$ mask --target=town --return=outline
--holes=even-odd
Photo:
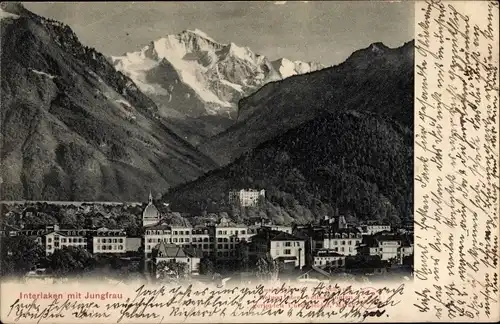
[[[142,227],[139,235],[132,235],[123,228],[112,228],[89,226],[85,228],[78,228],[72,224],[28,225],[15,226],[4,221],[1,230],[2,241],[23,236],[33,240],[42,251],[43,256],[24,275],[29,277],[50,276],[49,267],[57,274],[59,264],[68,260],[58,261],[50,258],[61,251],[87,253],[89,259],[96,259],[106,263],[121,264],[111,269],[122,269],[124,264],[135,264],[136,268],[125,267],[125,272],[133,272],[158,280],[220,280],[224,278],[244,282],[260,279],[269,280],[329,281],[339,277],[386,278],[392,276],[411,278],[413,263],[413,224],[397,228],[371,221],[356,225],[348,223],[345,217],[338,211],[332,216],[327,216],[315,223],[306,224],[276,225],[267,219],[257,218],[248,220],[244,223],[236,223],[224,216],[216,221],[190,226],[169,224],[157,207],[151,193],[148,202],[142,213]],[[265,196],[265,190],[242,189],[229,192],[230,203],[247,208],[256,207]],[[13,256],[13,245],[2,244],[2,253]]]

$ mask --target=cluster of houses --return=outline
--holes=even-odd
[[[143,211],[142,219],[144,230],[142,237],[128,237],[124,229],[78,229],[67,226],[52,225],[33,229],[16,229],[4,224],[2,235],[24,235],[32,237],[43,246],[48,256],[57,249],[67,246],[80,246],[95,254],[112,254],[143,253],[145,262],[153,265],[163,261],[171,261],[187,263],[190,273],[195,275],[199,273],[201,258],[207,258],[222,262],[234,262],[245,256],[251,260],[269,257],[281,263],[286,267],[298,269],[310,268],[325,269],[340,268],[345,266],[346,258],[359,256],[376,257],[382,260],[402,264],[404,258],[413,255],[413,235],[412,228],[393,230],[390,225],[371,223],[355,226],[348,225],[342,215],[336,215],[332,218],[327,217],[318,224],[286,226],[274,225],[268,221],[259,219],[250,224],[236,224],[224,217],[215,224],[207,224],[199,226],[175,226],[167,224],[156,207],[150,194],[148,206]],[[256,191],[258,195],[262,192]]]

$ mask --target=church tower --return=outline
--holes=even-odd
[[[154,204],[153,201],[153,197],[151,191],[149,195],[149,200],[148,204],[143,212],[142,222],[144,227],[145,226],[155,225],[160,222],[160,215],[158,210]]]

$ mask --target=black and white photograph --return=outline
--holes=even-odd
[[[110,281],[140,280],[155,284],[201,283],[218,286],[263,282],[356,282],[413,281],[414,275],[414,97],[415,11],[413,1],[290,1],[180,2],[1,2],[0,217],[1,277],[56,282],[70,278],[97,278]]]

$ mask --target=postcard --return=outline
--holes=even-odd
[[[0,319],[2,323],[188,323],[473,322],[499,322],[499,264],[499,6],[497,1],[425,1],[74,2],[1,2],[0,7],[0,99]]]

